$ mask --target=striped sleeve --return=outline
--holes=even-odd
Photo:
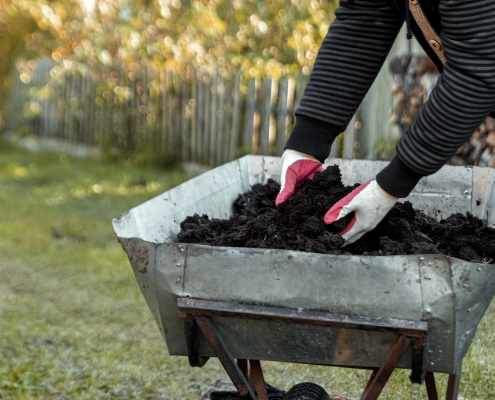
[[[404,21],[392,0],[356,0],[351,4],[345,0],[341,0],[336,12],[336,18],[332,23],[319,51],[308,83],[296,113],[296,124],[287,143],[285,148],[297,150],[323,160],[328,156],[332,143],[337,135],[344,130],[379,72]]]
[[[439,9],[442,19],[442,30],[441,38],[446,60],[443,73],[418,118],[399,142],[397,148],[397,156],[412,169],[424,175],[432,174],[442,167],[471,135],[495,106],[495,0],[474,1],[470,0],[441,0]]]

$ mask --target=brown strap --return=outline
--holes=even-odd
[[[414,18],[424,35],[426,39],[441,61],[442,63],[446,62],[443,49],[440,37],[438,35],[431,26],[426,17],[420,5],[418,0],[409,0],[409,7]]]

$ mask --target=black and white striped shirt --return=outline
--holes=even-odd
[[[378,184],[387,192],[397,197],[406,197],[421,177],[434,173],[445,164],[495,107],[495,0],[424,0],[419,2],[425,7],[436,6],[439,17],[433,24],[441,27],[440,35],[446,60],[439,80],[418,118],[398,143],[394,159],[377,177]],[[296,124],[285,147],[312,155],[321,160],[327,158],[332,143],[337,135],[344,130],[376,77],[404,21],[404,0],[376,0],[341,1],[336,11],[336,16],[320,49],[312,72],[299,107],[296,112]],[[418,40],[425,42],[416,26],[413,30]],[[426,48],[428,55],[432,55],[431,49]]]

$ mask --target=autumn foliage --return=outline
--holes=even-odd
[[[274,0],[269,2],[249,0],[141,0],[137,1],[125,0],[0,0],[0,81],[4,86],[1,91],[5,94],[14,60],[28,60],[40,57],[51,57],[55,64],[53,76],[82,64],[88,67],[95,82],[112,85],[112,71],[116,64],[138,74],[142,65],[150,65],[158,69],[164,67],[182,69],[189,64],[206,72],[214,69],[223,75],[235,68],[242,70],[245,76],[269,76],[278,77],[299,71],[309,74],[319,47],[334,16],[335,0]],[[25,76],[29,81],[29,70]]]

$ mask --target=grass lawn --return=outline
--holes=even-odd
[[[92,160],[82,160],[49,152],[33,153],[18,149],[0,141],[0,399],[199,399],[201,393],[211,387],[216,379],[226,375],[216,360],[210,360],[203,369],[191,369],[184,358],[169,357],[164,343],[136,284],[126,257],[116,240],[111,225],[111,218],[189,179],[182,171],[164,171]],[[465,399],[495,399],[495,335],[494,330],[495,310],[492,306],[483,319],[472,347],[464,365],[460,395]],[[267,380],[273,385],[287,389],[294,383],[308,381],[319,383],[331,392],[358,398],[369,372],[277,363],[263,363]],[[380,399],[395,400],[426,399],[426,389],[408,384],[408,370],[395,373]],[[439,387],[445,391],[445,378],[441,376]]]

